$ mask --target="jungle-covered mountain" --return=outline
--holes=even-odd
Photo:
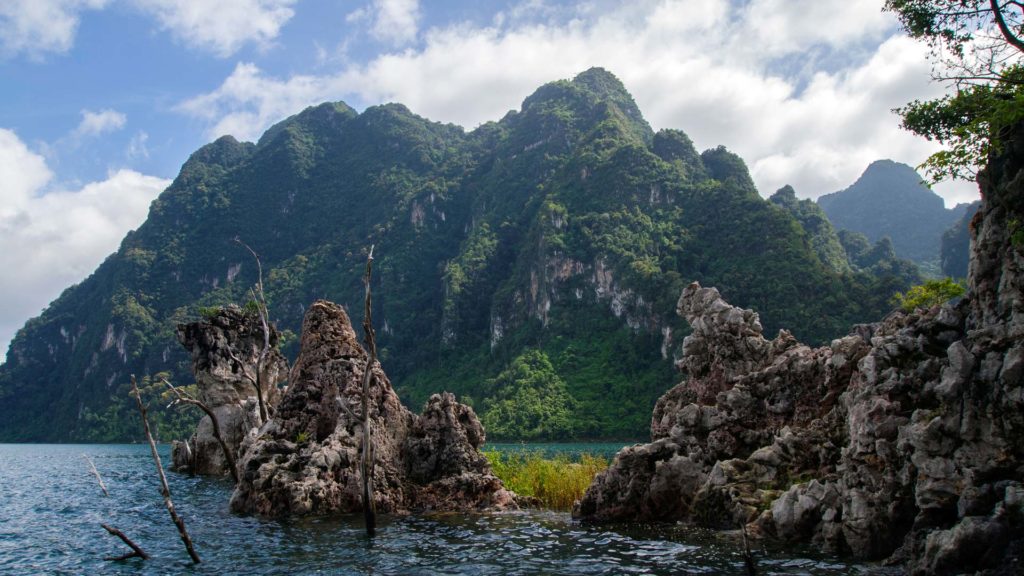
[[[356,322],[362,318],[362,276],[368,249],[375,245],[374,314],[382,364],[405,402],[417,410],[431,393],[448,389],[474,405],[494,438],[644,438],[654,400],[674,383],[672,357],[687,329],[674,310],[681,289],[692,280],[718,287],[729,301],[758,310],[769,334],[784,326],[803,341],[822,342],[843,334],[851,323],[878,319],[890,309],[889,297],[918,279],[915,267],[894,257],[890,244],[869,245],[862,235],[847,247],[816,205],[784,194],[768,202],[759,195],[742,160],[721,146],[699,153],[681,130],[653,131],[622,84],[603,69],[591,69],[572,79],[545,84],[505,117],[470,131],[418,117],[400,104],[373,106],[360,113],[341,102],[314,106],[270,128],[254,145],[225,136],[193,153],[169,188],[153,202],[147,220],[86,280],[70,288],[16,334],[0,372],[0,441],[124,440],[139,434],[124,389],[130,374],[168,373],[179,384],[191,381],[186,355],[173,334],[178,323],[197,320],[207,307],[247,302],[258,272],[253,257],[234,240],[241,239],[259,253],[272,318],[285,333],[283,352],[294,359],[303,309],[318,297],[346,304]],[[173,434],[175,419],[167,414],[162,434]]]
[[[871,163],[854,184],[844,190],[820,196],[817,201],[835,227],[863,234],[873,243],[887,236],[891,239],[897,255],[923,265],[938,275],[942,235],[966,214],[969,204],[961,204],[946,210],[942,198],[925,185],[922,177],[910,166],[889,160],[879,160]],[[966,268],[966,255],[962,263]]]

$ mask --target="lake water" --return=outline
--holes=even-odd
[[[730,538],[683,526],[638,524],[592,527],[574,523],[568,514],[537,511],[496,514],[381,517],[377,538],[368,541],[358,516],[274,521],[234,515],[228,511],[229,482],[167,473],[174,501],[186,524],[204,563],[192,566],[163,505],[147,445],[0,445],[0,574],[488,574],[744,574],[741,550]],[[851,565],[804,550],[757,551],[760,574],[874,574],[872,567]],[[99,526],[105,522],[122,530],[154,557],[150,560],[104,561],[102,557],[122,555],[128,549]],[[112,495],[104,498],[82,454],[91,456]],[[169,447],[162,446],[160,456],[169,462]]]

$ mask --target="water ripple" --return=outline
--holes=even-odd
[[[539,511],[475,515],[438,515],[379,518],[378,538],[368,541],[359,516],[271,521],[231,514],[227,507],[231,486],[225,481],[168,474],[176,506],[186,522],[204,563],[192,567],[162,504],[147,447],[126,445],[0,445],[0,574],[131,574],[258,575],[267,574],[480,575],[744,574],[743,558],[735,542],[712,533],[676,525],[634,524],[612,527],[588,527],[572,522],[567,514]],[[874,574],[873,568],[847,564],[806,551],[762,551],[759,562],[762,574]],[[101,559],[126,552],[123,545],[100,528],[101,521],[120,528],[154,557],[148,563],[137,559],[114,563]],[[112,495],[105,499],[81,454],[90,455]],[[168,461],[166,446],[162,455]]]

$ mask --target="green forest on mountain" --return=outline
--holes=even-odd
[[[179,384],[192,382],[188,359],[175,337],[176,324],[198,320],[204,308],[248,302],[248,290],[258,277],[254,260],[234,239],[242,239],[260,255],[271,316],[284,335],[282,351],[294,360],[303,310],[317,297],[340,302],[361,321],[362,271],[369,247],[375,244],[374,311],[382,364],[403,400],[416,411],[433,392],[453,391],[480,413],[493,440],[645,438],[654,400],[675,383],[672,358],[689,328],[675,313],[676,298],[689,281],[717,287],[730,302],[759,311],[767,336],[785,327],[803,341],[820,344],[843,334],[852,323],[878,320],[891,309],[891,295],[921,281],[915,265],[897,258],[886,238],[873,245],[862,235],[837,232],[817,205],[784,188],[768,201],[759,196],[742,159],[720,146],[700,153],[680,130],[652,131],[623,85],[607,71],[592,68],[573,79],[547,83],[524,101],[521,109],[470,131],[420,118],[398,103],[376,106],[359,113],[341,102],[318,105],[271,127],[255,145],[224,137],[194,152],[170,187],[152,205],[148,218],[88,279],[72,287],[17,333],[0,373],[0,441],[115,441],[135,438],[125,387],[130,374],[165,374]],[[153,402],[158,430],[166,440],[189,429],[197,416],[167,411]]]

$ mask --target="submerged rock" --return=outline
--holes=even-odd
[[[895,312],[877,324],[856,326],[849,335],[817,350],[804,346],[783,330],[773,341],[765,339],[755,313],[728,305],[716,290],[694,283],[684,290],[677,308],[693,327],[678,365],[685,379],[657,402],[651,422],[652,443],[622,449],[606,472],[598,475],[574,510],[575,517],[593,521],[650,519],[681,520],[718,528],[748,527],[752,532],[786,541],[813,541],[835,552],[904,564],[911,574],[948,574],[980,571],[993,574],[1024,573],[1024,302],[1024,140],[1018,135],[979,177],[985,202],[974,220],[968,294],[961,302],[909,313]]]
[[[217,417],[225,442],[237,460],[241,443],[247,434],[261,424],[255,387],[245,374],[255,377],[258,358],[264,344],[262,325],[257,317],[231,304],[203,321],[178,326],[177,335],[180,343],[190,352],[197,390],[197,398],[211,409]],[[203,415],[194,434],[185,442],[174,442],[172,448],[172,469],[205,475],[223,475],[228,473],[227,464],[221,447],[214,435],[210,417]],[[270,326],[270,351],[264,363],[262,383],[265,403],[271,411],[279,399],[278,385],[288,373],[288,362],[277,349],[279,335],[275,328]]]
[[[245,440],[240,466],[240,481],[231,499],[231,510],[267,516],[318,515],[361,510],[360,444],[362,436],[361,399],[363,371],[368,360],[342,307],[322,300],[311,305],[304,319],[300,354],[291,373],[288,387],[273,418]],[[478,449],[484,439],[484,431],[471,407],[457,403],[451,394],[432,395],[421,417],[412,414],[401,403],[378,364],[371,380],[369,406],[374,454],[374,497],[376,509],[384,514],[421,510],[471,510],[515,507],[513,496],[494,475]]]

